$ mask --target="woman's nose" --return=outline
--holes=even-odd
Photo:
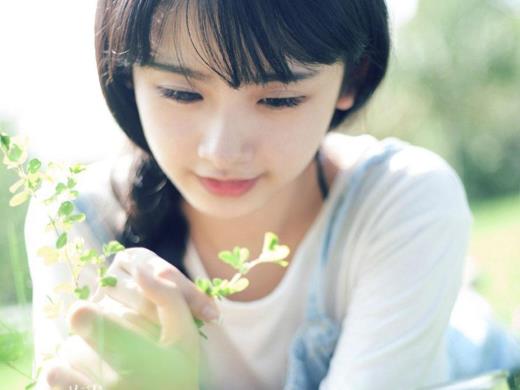
[[[251,142],[251,136],[249,127],[246,122],[230,115],[225,118],[221,117],[216,118],[209,123],[202,133],[204,134],[199,145],[199,157],[207,160],[216,168],[223,171],[232,171],[237,168],[241,170],[251,163],[253,156],[253,152]]]

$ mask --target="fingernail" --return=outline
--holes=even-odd
[[[222,325],[223,323],[223,316],[221,312],[219,316],[217,319],[209,321],[209,323],[216,325]]]
[[[202,314],[206,321],[210,321],[217,320],[220,316],[220,314],[218,310],[214,307],[210,305],[211,306],[207,306],[203,309]]]

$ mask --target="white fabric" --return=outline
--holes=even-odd
[[[461,284],[471,225],[473,220],[462,184],[453,169],[439,156],[423,148],[408,145],[387,163],[376,167],[364,177],[360,192],[353,202],[349,221],[343,225],[344,246],[334,253],[328,266],[329,294],[327,304],[331,317],[342,323],[342,332],[327,376],[319,389],[405,389],[446,381],[448,373],[443,336]],[[201,340],[208,375],[202,387],[214,389],[279,389],[283,387],[287,366],[288,349],[293,335],[303,319],[307,288],[313,263],[319,258],[320,234],[330,216],[330,211],[340,192],[348,188],[348,180],[354,170],[373,148],[382,148],[382,142],[369,135],[349,136],[334,134],[326,142],[335,142],[337,155],[342,167],[317,218],[294,253],[292,262],[279,285],[267,297],[251,302],[235,302],[225,299],[220,302],[223,324],[207,324],[204,330],[210,340]],[[35,346],[37,355],[52,340],[66,335],[63,323],[46,320],[40,314],[46,291],[67,276],[66,268],[45,268],[34,253],[40,239],[35,208],[31,205],[26,227],[27,250],[33,282]],[[186,269],[192,278],[208,277],[190,241],[185,259]],[[105,197],[105,205],[117,215],[114,200],[106,197],[110,195],[106,182],[97,174],[95,182],[85,187]]]

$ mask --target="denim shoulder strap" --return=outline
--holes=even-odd
[[[369,169],[388,160],[395,153],[400,150],[406,143],[395,138],[389,138],[380,142],[383,147],[376,148],[360,166],[356,168],[350,179],[331,210],[331,217],[326,226],[323,233],[319,259],[316,263],[310,282],[304,323],[300,325],[292,341],[289,354],[288,370],[284,390],[296,390],[317,389],[320,383],[326,375],[340,332],[340,325],[331,319],[326,313],[324,288],[324,269],[330,258],[333,245],[337,243],[340,226],[344,224],[349,215],[349,209],[353,199]]]
[[[108,228],[100,216],[100,210],[97,209],[95,203],[87,196],[81,193],[78,198],[73,201],[74,204],[78,211],[84,213],[86,217],[86,221],[85,222],[88,226],[93,237],[92,238],[96,240],[96,244],[106,243],[113,239],[113,235]]]

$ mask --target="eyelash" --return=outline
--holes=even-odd
[[[159,91],[162,96],[175,101],[182,104],[188,104],[202,99],[199,94],[185,91],[174,90],[165,88],[159,87]],[[304,98],[303,96],[301,97],[275,98],[269,98],[261,99],[265,102],[262,103],[274,109],[281,108],[292,108],[297,106],[303,102]]]

